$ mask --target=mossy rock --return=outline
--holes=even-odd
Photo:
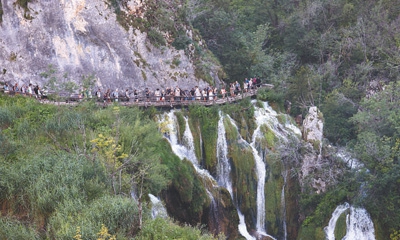
[[[255,209],[257,209],[256,196],[257,182],[257,177],[254,169],[255,164],[252,152],[250,146],[241,139],[237,130],[230,122],[229,119],[225,118],[224,123],[226,132],[229,151],[228,156],[232,164],[232,179],[235,179],[233,186],[234,196],[237,197],[236,201],[241,211],[246,217],[246,219],[251,219],[246,223],[251,226],[255,225],[253,217]]]
[[[275,155],[267,154],[265,159],[267,166],[265,190],[265,206],[267,225],[268,232],[276,237],[279,233],[279,229],[282,221],[282,208],[281,197],[284,180],[281,173],[283,168],[282,163]]]
[[[179,142],[182,142],[183,136],[186,129],[186,122],[182,112],[178,111],[180,112],[174,112],[175,115],[177,119],[178,125],[178,138]]]
[[[347,227],[346,222],[346,217],[348,213],[349,215],[349,210],[347,210],[341,214],[338,219],[336,223],[335,229],[334,233],[335,239],[342,239],[346,234]]]
[[[275,135],[273,131],[265,124],[263,124],[260,128],[261,132],[263,133],[264,139],[261,139],[261,143],[265,146],[270,150],[274,151],[275,149],[276,144],[278,143],[278,139]]]
[[[217,107],[208,107],[202,106],[196,105],[198,106],[191,106],[189,109],[189,115],[194,126],[194,132],[200,132],[192,135],[196,135],[200,142],[200,135],[202,144],[200,153],[202,158],[198,158],[202,167],[206,169],[213,175],[215,175],[217,161],[216,152],[218,125],[219,116]],[[195,150],[197,155],[198,150]]]

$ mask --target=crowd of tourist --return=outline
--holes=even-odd
[[[31,84],[28,85],[24,84],[21,86],[18,85],[18,83],[15,83],[15,85],[10,85],[7,83],[6,82],[3,88],[4,88],[4,93],[8,94],[12,93],[13,94],[19,94],[26,95],[31,97],[33,96],[37,98],[41,98],[43,95],[43,93],[41,89],[38,85],[34,86]]]
[[[244,81],[242,86],[238,81],[229,84],[229,89],[223,88],[219,89],[216,87],[210,86],[203,88],[196,86],[190,89],[183,89],[178,86],[174,87],[168,87],[164,89],[157,88],[153,91],[146,87],[143,92],[136,89],[130,92],[127,88],[122,94],[117,88],[114,92],[109,89],[103,92],[99,88],[95,93],[95,95],[99,101],[109,102],[122,100],[127,101],[133,100],[134,102],[143,101],[192,101],[196,100],[201,101],[210,101],[215,100],[219,97],[224,98],[229,96],[234,97],[253,90],[260,86],[261,82],[258,78],[247,79],[247,77]]]
[[[131,101],[137,102],[142,101],[187,101],[191,100],[208,101],[216,100],[218,98],[234,97],[253,90],[259,87],[261,83],[260,78],[245,78],[242,85],[238,81],[229,84],[229,88],[224,87],[220,89],[216,87],[210,86],[203,88],[196,86],[190,89],[183,89],[178,86],[174,87],[168,87],[164,89],[157,88],[157,89],[153,91],[146,87],[143,92],[136,89],[131,90],[127,89],[121,92],[118,88],[113,91],[109,89],[102,91],[99,87],[94,93],[89,89],[85,88],[79,93],[69,97],[79,101],[83,99],[93,99],[93,94],[98,101],[108,102]],[[43,97],[43,93],[41,89],[38,85],[34,86],[31,84],[27,85],[25,84],[19,87],[18,84],[12,85],[5,83],[4,88],[4,93],[21,94],[40,99]]]

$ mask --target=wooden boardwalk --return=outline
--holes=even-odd
[[[261,86],[255,89],[251,89],[247,92],[242,92],[232,97],[228,92],[224,98],[222,95],[215,96],[210,100],[207,96],[207,100],[194,100],[190,97],[183,97],[177,98],[173,96],[166,96],[164,101],[158,100],[153,95],[148,98],[144,97],[139,97],[136,102],[134,98],[128,99],[124,97],[120,98],[116,102],[114,98],[109,101],[105,101],[101,100],[96,102],[98,105],[105,106],[116,104],[119,104],[123,106],[137,106],[146,108],[151,106],[164,108],[185,107],[192,105],[201,105],[205,106],[222,105],[236,102],[243,99],[248,97],[252,97],[256,96],[258,91],[265,88],[272,89],[274,86],[270,84],[262,84]],[[58,102],[49,100],[45,98],[40,100],[40,102],[45,104],[64,105],[77,105],[81,102],[88,99],[84,99],[76,97],[69,97],[66,101],[62,101]],[[90,100],[94,100],[97,98],[93,98]]]

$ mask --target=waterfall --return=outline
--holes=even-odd
[[[255,238],[248,233],[245,221],[245,219],[244,215],[240,212],[239,207],[238,209],[239,222],[239,226],[238,226],[240,234],[248,240],[255,240]]]
[[[228,149],[225,129],[223,121],[224,119],[221,112],[219,112],[218,130],[217,147],[217,158],[218,162],[217,169],[217,179],[218,185],[223,187],[227,189],[228,190],[230,194],[232,199],[233,199],[233,195],[232,184],[230,175],[231,171],[231,168],[228,157]]]
[[[257,120],[257,128],[254,132],[251,144],[250,144],[239,135],[242,142],[246,143],[247,145],[251,147],[254,159],[255,159],[257,176],[258,177],[257,186],[257,216],[256,229],[258,234],[266,236],[275,239],[273,236],[267,234],[265,227],[265,195],[264,188],[265,184],[266,168],[265,164],[259,154],[255,146],[257,136],[259,136],[260,130],[260,125]],[[232,125],[236,128],[239,134],[238,128],[234,120],[228,115],[228,117]]]
[[[209,180],[214,183],[215,179],[212,177],[208,171],[199,167],[198,160],[196,156],[195,151],[193,136],[190,129],[188,122],[188,118],[185,116],[185,130],[183,136],[182,143],[178,143],[178,125],[174,110],[172,110],[167,114],[161,116],[160,122],[167,122],[167,126],[170,131],[166,137],[168,140],[174,153],[182,160],[186,158],[188,160],[192,163],[197,173],[203,177]]]
[[[346,203],[338,206],[337,207],[332,214],[332,216],[327,227],[324,228],[326,235],[326,239],[329,240],[335,240],[334,232],[336,225],[336,223],[341,214],[346,211],[349,207],[349,205],[350,204]]]
[[[260,125],[258,125],[253,135],[252,142],[250,145],[252,150],[256,166],[256,170],[258,179],[257,184],[257,215],[256,230],[260,233],[266,233],[265,224],[265,199],[264,192],[266,173],[266,166],[263,160],[257,150],[255,145],[257,140],[257,137],[261,134],[260,129]]]
[[[151,211],[152,219],[154,219],[157,217],[165,218],[168,217],[167,211],[166,210],[164,206],[160,200],[155,196],[151,194],[148,194],[149,197],[152,203],[152,209]]]
[[[368,240],[375,240],[375,236],[373,223],[369,215],[365,209],[361,208],[357,208],[351,207],[350,209],[350,213],[351,214],[347,215],[346,222],[347,229],[345,237],[342,239],[345,240],[359,239]]]
[[[335,232],[336,223],[338,219],[347,209],[350,213],[346,215],[346,234],[342,240],[351,240],[356,239],[371,240],[375,240],[375,236],[373,223],[369,215],[365,209],[361,208],[354,208],[347,203],[338,206],[332,214],[332,216],[327,227],[324,228],[326,235],[326,240],[335,240],[334,230]]]
[[[212,220],[211,222],[215,223],[214,229],[217,229],[218,234],[220,231],[219,224],[218,207],[218,203],[215,199],[211,192],[207,189],[207,194],[211,200],[210,209],[210,217]]]
[[[237,209],[238,214],[239,218],[239,226],[238,224],[239,233],[248,240],[256,239],[250,235],[247,230],[244,215],[240,211],[234,198],[233,194],[231,176],[230,177],[231,172],[231,168],[228,157],[228,149],[226,137],[225,127],[223,122],[224,118],[221,112],[219,112],[218,130],[217,149],[217,158],[218,162],[217,169],[217,181],[220,186],[226,188],[230,194],[233,202]]]
[[[365,167],[364,164],[357,159],[351,156],[351,154],[343,147],[341,148],[339,148],[338,151],[336,155],[345,162],[348,167],[352,169],[357,171]]]

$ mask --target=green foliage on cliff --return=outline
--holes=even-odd
[[[204,162],[204,167],[208,169],[211,172],[215,172],[216,162],[216,155],[217,129],[219,117],[217,107],[207,107],[200,105],[191,105],[189,108],[190,117],[192,122],[193,122],[193,126],[198,126],[194,127],[194,131],[200,131],[203,145],[200,149],[203,149],[201,155]]]
[[[398,167],[399,145],[399,112],[398,91],[400,55],[398,50],[400,45],[400,31],[398,19],[400,12],[400,2],[391,0],[368,1],[323,1],[319,0],[303,1],[238,1],[205,1],[192,8],[192,24],[198,29],[210,48],[220,61],[228,75],[229,83],[259,74],[264,80],[275,84],[275,91],[260,93],[260,99],[278,102],[288,99],[292,102],[292,115],[303,114],[309,106],[319,106],[325,116],[324,136],[335,144],[346,145],[357,152],[357,156],[371,172],[367,177],[367,197],[363,203],[374,218],[378,218],[385,232],[384,240],[388,238],[392,229],[399,229],[399,213],[392,208],[398,201],[399,191],[394,187],[399,178],[395,172]],[[387,189],[387,193],[382,193],[383,189]],[[316,225],[322,224],[320,220]]]
[[[400,211],[394,206],[398,204],[400,200],[400,191],[397,186],[400,181],[400,176],[399,172],[400,166],[399,162],[400,150],[400,111],[399,107],[400,101],[400,83],[396,82],[385,86],[383,90],[368,98],[365,99],[361,102],[360,111],[351,119],[358,127],[357,141],[354,148],[360,159],[371,172],[367,175],[366,196],[363,202],[372,216],[380,220],[381,229],[386,229],[385,237],[389,237],[389,232],[400,228]]]
[[[255,194],[257,187],[257,176],[254,167],[255,163],[252,151],[250,147],[242,141],[238,131],[231,123],[228,118],[224,118],[224,123],[226,132],[226,136],[229,147],[229,158],[232,163],[232,179],[236,179],[236,181],[232,183],[233,185],[235,199],[241,212],[246,216],[246,219],[252,219],[249,217],[253,214],[256,207],[256,194]],[[248,224],[253,227],[256,223],[250,220]]]

